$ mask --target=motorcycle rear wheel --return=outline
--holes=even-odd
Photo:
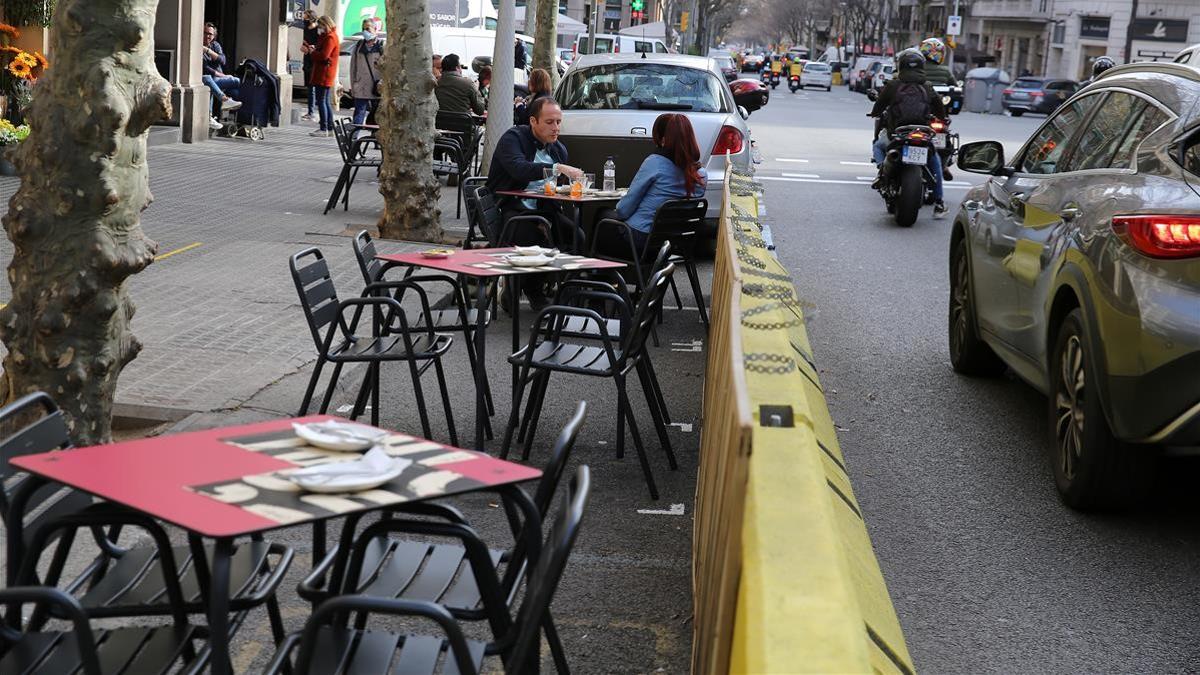
[[[924,185],[921,167],[917,165],[905,165],[900,167],[898,180],[899,188],[895,203],[896,204],[895,219],[897,224],[902,227],[909,227],[913,225],[917,218],[923,197]]]

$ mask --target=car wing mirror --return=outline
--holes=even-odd
[[[970,172],[992,175],[1012,175],[1012,169],[1006,166],[1003,147],[998,141],[981,141],[962,145],[959,150],[957,163],[960,169]]]

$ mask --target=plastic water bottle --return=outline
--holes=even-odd
[[[610,193],[616,191],[615,180],[615,163],[610,155],[603,166],[603,190]]]

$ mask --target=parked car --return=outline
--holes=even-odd
[[[1172,62],[1185,64],[1200,67],[1200,44],[1196,44],[1188,47],[1180,51]]]
[[[737,105],[746,108],[748,112],[753,112],[767,105],[769,101],[770,88],[758,79],[742,78],[728,84]]]
[[[556,52],[560,61],[566,66],[569,66],[575,56],[575,52],[571,49],[563,48],[558,48]]]
[[[742,71],[758,72],[762,67],[764,60],[762,53],[756,53],[748,50],[744,55],[742,63]]]
[[[1002,91],[1002,106],[1013,116],[1020,116],[1027,112],[1048,114],[1054,111],[1080,88],[1081,84],[1073,80],[1030,77],[1020,77],[1010,86]]]
[[[814,62],[805,62],[800,75],[800,85],[802,89],[810,86],[823,88],[827,91],[831,91],[832,81],[832,72],[830,66],[824,63]]]
[[[990,175],[989,181],[968,191],[951,229],[950,256],[949,348],[953,369],[966,375],[993,375],[1009,369],[1047,395],[1051,435],[1050,454],[1055,482],[1065,504],[1079,508],[1112,506],[1134,500],[1148,486],[1160,446],[1200,446],[1200,103],[1200,71],[1185,65],[1158,63],[1117,66],[1053,113],[1008,162],[999,142],[986,141],[962,145],[957,163],[961,169]]]
[[[866,93],[869,87],[870,81],[869,76],[873,74],[871,67],[875,64],[886,60],[890,62],[890,58],[875,56],[860,56],[855,59],[853,66],[850,69],[849,79],[848,83],[851,90],[861,93]]]
[[[713,60],[718,69],[722,74],[727,83],[737,79],[738,73],[736,65],[733,60],[728,51],[722,50],[709,52],[709,58]]]
[[[641,163],[655,149],[650,136],[655,119],[665,111],[683,112],[693,125],[701,153],[701,162],[709,174],[707,190],[709,224],[714,228],[721,209],[725,158],[727,152],[735,165],[748,170],[751,151],[749,126],[738,110],[730,88],[710,58],[683,55],[622,53],[578,56],[558,86],[555,96],[565,113],[560,138],[570,150],[570,163],[599,175],[607,158],[614,158],[618,186],[628,186]]]
[[[881,92],[888,81],[894,77],[894,71],[895,67],[893,63],[879,63],[871,80],[870,89],[877,93]]]

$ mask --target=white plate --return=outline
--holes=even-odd
[[[377,473],[365,474],[349,474],[338,476],[326,476],[322,475],[310,476],[293,474],[288,476],[289,480],[305,491],[317,493],[340,493],[355,492],[372,489],[384,484],[400,475],[411,464],[410,460],[393,459],[391,467]]]
[[[293,423],[294,430],[300,438],[317,447],[330,450],[351,452],[366,450],[385,438],[390,433],[364,425],[333,420],[305,424]]]
[[[510,255],[505,258],[506,262],[512,265],[520,267],[533,267],[544,266],[554,261],[554,257],[542,255]]]
[[[616,190],[612,191],[596,191],[593,195],[600,197],[618,197],[623,195],[625,191],[621,190]]]
[[[537,246],[515,246],[513,249],[516,255],[523,256],[535,256],[544,255],[552,257],[558,254],[558,249],[554,249]]]

